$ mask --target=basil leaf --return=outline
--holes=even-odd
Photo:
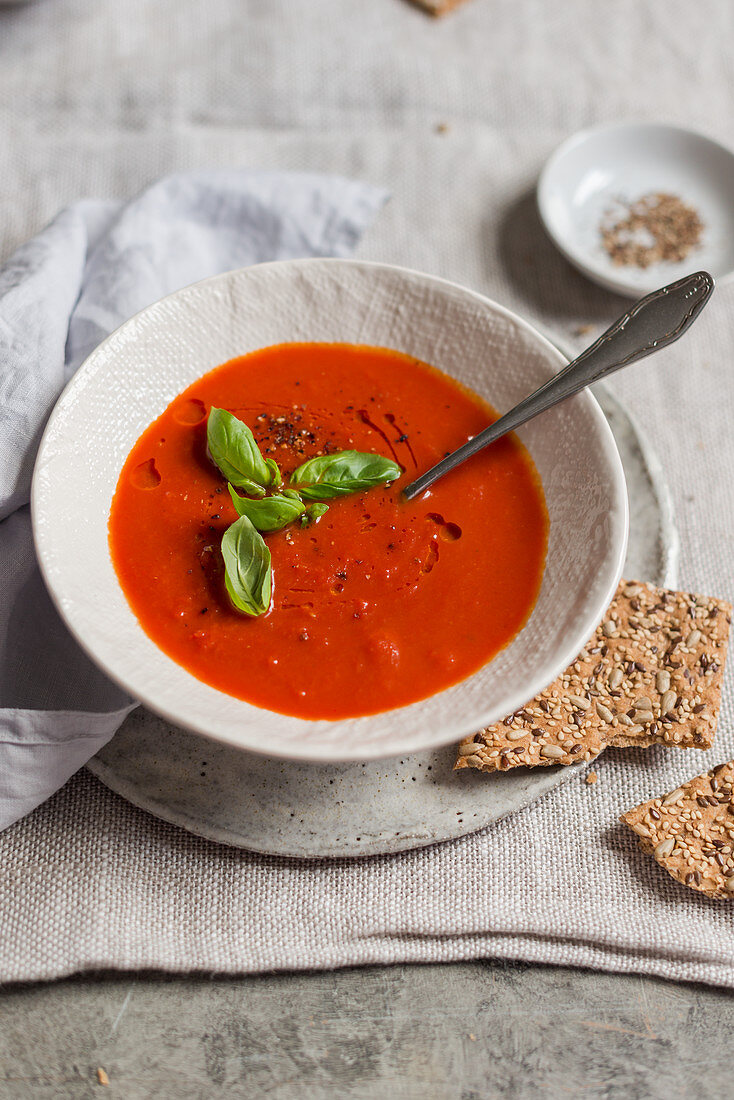
[[[246,516],[242,516],[229,527],[222,538],[221,549],[225,567],[225,584],[230,598],[237,609],[251,616],[259,616],[269,609],[272,587],[271,555],[263,539]]]
[[[402,469],[397,463],[378,454],[363,453],[350,450],[312,458],[297,468],[291,476],[291,484],[296,485],[303,498],[314,500],[331,499],[366,490],[396,479],[401,475]]]
[[[234,506],[239,516],[246,516],[258,531],[272,532],[285,527],[305,511],[305,505],[299,500],[295,500],[289,496],[279,495],[270,496],[260,500],[253,500],[240,496],[230,483],[229,490]]]
[[[272,484],[279,487],[282,483],[282,476],[279,468],[276,462],[272,459],[267,459],[266,464],[271,473]]]
[[[329,506],[323,503],[313,503],[306,508],[301,518],[301,525],[305,526],[317,521],[329,510]]]
[[[227,480],[236,486],[246,488],[252,483],[261,486],[269,486],[273,479],[273,472],[262,455],[249,427],[226,410],[212,407],[209,414],[207,428],[207,438],[209,453],[212,459]]]
[[[260,498],[264,497],[266,495],[266,491],[264,487],[246,479],[242,479],[238,486],[240,488],[251,497]]]
[[[289,498],[300,501],[302,500],[300,493],[295,490],[288,488],[282,490],[282,495]]]

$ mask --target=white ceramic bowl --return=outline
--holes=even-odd
[[[137,437],[177,394],[215,365],[258,348],[289,341],[348,342],[391,347],[425,360],[461,380],[503,411],[558,370],[564,360],[548,341],[509,311],[462,287],[418,273],[380,264],[318,259],[270,263],[228,273],[188,287],[140,312],[101,344],[78,371],[60,399],[45,431],[35,469],[32,494],[33,523],[38,557],[51,595],[74,636],[110,677],[170,722],[231,745],[268,755],[322,761],[378,758],[407,753],[455,741],[521,706],[563,670],[593,632],[618,583],[626,547],[627,499],[623,472],[612,434],[594,398],[586,392],[544,415],[520,431],[542,479],[551,521],[547,564],[538,602],[526,627],[496,658],[462,683],[418,703],[373,716],[341,721],[306,721],[250,706],[197,680],[167,656],[146,636],[126,601],[112,565],[107,540],[108,513],[120,470]]]
[[[539,213],[547,231],[561,252],[584,274],[606,288],[631,297],[639,297],[687,273],[704,268],[720,282],[734,274],[734,152],[701,134],[670,125],[644,123],[606,126],[579,132],[562,144],[547,161],[539,180],[537,192]],[[618,200],[633,201],[653,191],[675,194],[698,211],[704,225],[701,244],[680,263],[663,262],[641,269],[631,265],[615,266],[603,247],[598,229],[603,216]]]

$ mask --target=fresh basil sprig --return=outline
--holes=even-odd
[[[207,436],[209,454],[224,476],[230,483],[249,492],[259,496],[264,495],[261,489],[280,482],[281,476],[277,466],[272,460],[265,460],[249,427],[226,410],[212,407],[208,417]]]
[[[230,483],[229,490],[234,506],[239,516],[246,516],[258,531],[273,532],[281,529],[292,522],[305,512],[305,506],[296,493],[272,495],[260,500],[253,500],[240,496]]]
[[[269,609],[272,591],[271,554],[262,537],[244,514],[227,529],[222,539],[221,549],[225,567],[225,584],[230,598],[237,609],[251,616],[259,616]]]
[[[396,479],[401,475],[402,469],[397,463],[380,455],[349,450],[312,458],[301,465],[291,474],[290,483],[296,486],[303,497],[312,500],[327,500],[367,490]]]
[[[221,544],[227,591],[235,608],[251,616],[259,616],[269,609],[272,592],[271,554],[260,533],[280,530],[298,518],[303,526],[319,520],[330,508],[322,501],[364,491],[395,480],[403,471],[397,463],[380,455],[350,450],[312,458],[298,467],[290,477],[290,487],[282,488],[282,475],[276,462],[263,456],[249,427],[226,410],[212,407],[208,418],[207,437],[209,454],[229,483],[231,499],[239,517],[225,532]],[[243,490],[248,496],[242,497],[237,489]],[[302,498],[314,502],[306,506]]]

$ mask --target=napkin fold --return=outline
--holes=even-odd
[[[45,800],[106,743],[136,703],[106,678],[77,646],[54,609],[37,568],[32,541],[29,502],[33,464],[44,425],[64,385],[97,344],[129,317],[163,296],[202,278],[258,262],[313,256],[348,256],[387,197],[385,192],[369,185],[336,177],[280,172],[219,171],[166,177],[129,202],[83,200],[62,211],[41,234],[21,247],[0,272],[0,663],[0,830],[10,825]]]

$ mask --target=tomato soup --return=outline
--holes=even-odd
[[[365,715],[409,704],[449,687],[476,671],[512,639],[528,619],[540,588],[547,543],[548,521],[541,485],[528,453],[514,436],[506,437],[440,480],[417,500],[405,501],[401,488],[495,419],[497,414],[478,397],[429,365],[389,349],[333,344],[286,344],[261,350],[215,368],[178,396],[137,441],[122,470],[110,513],[110,551],[124,593],[147,635],[167,654],[203,682],[260,707],[309,719],[336,719]],[[397,461],[405,473],[391,484],[329,501],[329,511],[316,522],[263,535],[272,556],[273,596],[268,612],[252,618],[234,609],[226,592],[220,540],[237,515],[224,478],[207,455],[207,415],[213,405],[229,411],[251,428],[264,456],[276,460],[285,477],[309,457],[348,449],[377,453]]]

